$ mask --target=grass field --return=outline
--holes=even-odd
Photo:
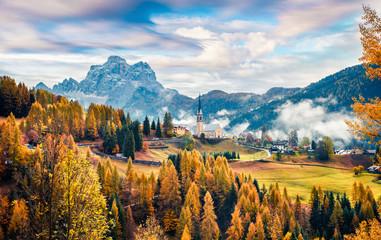
[[[243,154],[241,155],[240,153],[240,159],[241,161],[248,160],[256,159],[265,158],[267,155],[265,151],[259,151],[253,154]]]
[[[240,153],[241,160],[247,160],[257,158],[261,158],[266,156],[266,153],[262,151],[259,151],[241,146],[228,140],[223,141],[217,144],[202,144],[200,141],[196,140],[196,149],[202,153],[205,152],[209,153],[214,152],[235,151]],[[163,149],[151,149],[146,153],[136,153],[136,159],[143,160],[158,161],[162,161],[168,158],[168,155],[173,154],[177,154],[180,149],[177,143],[166,143],[169,148]]]
[[[313,166],[287,165],[276,163],[246,162],[237,162],[230,164],[234,172],[250,174],[257,179],[261,188],[264,183],[267,188],[271,183],[275,183],[277,180],[282,190],[284,186],[286,186],[289,194],[295,199],[296,194],[299,194],[303,202],[307,203],[309,199],[309,195],[313,185],[321,185],[324,191],[333,191],[337,193],[343,193],[345,192],[350,195],[353,182],[356,181],[360,181],[370,186],[374,194],[377,199],[381,194],[381,184],[371,182],[375,177],[375,175],[364,173],[356,177],[351,170],[341,170],[332,168]]]
[[[195,140],[197,141],[196,146],[196,149],[200,151],[201,152],[205,151],[208,152],[215,152],[234,151],[239,152],[241,156],[244,155],[250,155],[254,154],[259,151],[252,149],[239,145],[228,140],[221,141],[220,143],[216,144],[211,144],[205,143],[207,144],[201,144],[200,140]],[[197,147],[199,145],[201,146]]]

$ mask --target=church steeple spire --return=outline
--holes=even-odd
[[[203,127],[203,115],[201,107],[201,96],[199,93],[199,102],[197,112],[197,136],[202,136],[200,135],[204,132]]]
[[[197,112],[200,112],[201,108],[201,96],[199,93],[199,101],[198,108]]]

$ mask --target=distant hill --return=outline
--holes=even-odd
[[[229,125],[231,127],[237,124],[247,121],[250,123],[248,130],[254,130],[259,128],[265,124],[271,128],[271,121],[277,118],[278,114],[276,110],[283,104],[290,100],[293,103],[297,103],[307,99],[313,100],[316,105],[324,105],[330,112],[341,111],[351,111],[352,98],[361,95],[367,98],[381,97],[381,81],[370,81],[366,75],[365,70],[362,65],[356,65],[342,70],[306,87],[292,94],[281,99],[270,102],[253,111],[246,112],[235,115]],[[324,101],[324,99],[330,99],[333,101]]]
[[[67,79],[50,89],[54,93],[66,96],[70,99],[77,99],[86,109],[91,102],[111,105],[116,108],[122,108],[134,118],[142,119],[147,115],[153,117],[163,116],[166,111],[170,111],[173,116],[178,119],[193,117],[196,112],[198,100],[181,94],[177,90],[164,88],[162,84],[157,81],[155,73],[147,63],[141,62],[130,65],[123,58],[116,56],[110,56],[104,64],[91,66],[86,78],[79,82],[71,78]],[[223,118],[225,122],[229,121],[226,130],[242,123],[249,123],[248,130],[254,130],[264,125],[271,127],[271,121],[277,118],[277,110],[280,106],[288,101],[295,103],[308,99],[312,100],[317,104],[323,105],[331,111],[350,111],[353,96],[358,98],[359,94],[367,98],[381,95],[381,81],[369,81],[361,64],[340,71],[304,88],[271,88],[265,94],[245,93],[229,93],[219,90],[213,90],[201,96],[205,122],[209,122]],[[46,85],[40,82],[35,88],[49,89]],[[332,99],[331,103],[323,100],[329,98]]]

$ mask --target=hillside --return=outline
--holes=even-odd
[[[323,106],[327,108],[329,112],[347,111],[351,111],[350,107],[353,102],[352,98],[361,95],[367,98],[373,98],[380,95],[381,89],[381,81],[370,81],[365,73],[365,69],[360,65],[355,65],[357,66],[350,67],[331,75],[298,91],[291,95],[268,103],[255,110],[238,114],[235,115],[233,120],[230,122],[229,127],[232,127],[243,122],[249,122],[248,130],[254,130],[259,128],[265,124],[270,128],[272,124],[272,121],[276,119],[278,115],[277,111],[279,107],[288,101],[294,103],[298,103],[308,99],[312,100],[315,105],[319,106]]]

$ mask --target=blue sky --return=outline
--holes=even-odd
[[[177,89],[181,93],[195,97],[199,92],[204,93],[214,89],[219,89],[229,92],[249,92],[262,93],[272,87],[303,87],[343,68],[357,64],[362,51],[357,23],[361,22],[362,4],[369,4],[381,14],[381,1],[371,0],[288,0],[276,1],[238,0],[234,1],[170,0],[155,1],[107,0],[0,0],[0,33],[0,75],[8,75],[32,87],[42,80],[50,87],[66,78],[72,77],[80,81],[84,79],[91,65],[104,63],[109,55],[118,55],[126,59],[130,65],[138,61],[147,61],[156,73],[157,78],[165,87]]]

